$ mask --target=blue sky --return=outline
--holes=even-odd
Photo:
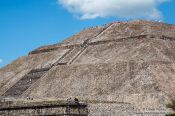
[[[145,8],[146,9],[139,10],[140,12],[131,13],[128,11],[138,11],[138,9],[133,9],[134,5],[127,6],[129,7],[127,11],[121,10],[117,10],[118,7],[111,9],[109,7],[112,3],[107,5],[102,8],[96,7],[82,9],[81,4],[83,4],[86,6],[92,6],[98,4],[98,0],[94,3],[82,3],[82,1],[76,0],[71,0],[76,2],[69,3],[70,0],[0,0],[0,68],[11,62],[19,57],[27,55],[29,51],[41,46],[44,45],[57,43],[78,32],[85,28],[93,26],[100,25],[114,21],[119,21],[134,19],[144,19],[161,20],[167,23],[175,24],[175,1],[164,2],[158,3],[154,3],[150,1]],[[139,15],[146,11],[149,11],[144,15]],[[123,6],[119,4],[120,8],[125,8],[125,5]],[[155,14],[154,16],[149,14]]]

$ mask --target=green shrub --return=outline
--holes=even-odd
[[[175,100],[172,100],[171,103],[167,104],[167,108],[169,108],[173,110],[174,112],[175,110]],[[175,113],[171,113],[173,114],[168,114],[165,116],[175,116]]]

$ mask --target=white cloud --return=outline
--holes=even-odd
[[[0,63],[4,62],[2,61],[4,60],[0,59]]]
[[[152,19],[159,19],[162,17],[162,13],[157,9],[157,6],[162,3],[169,1],[170,0],[58,0],[59,5],[60,4],[70,12],[77,16],[81,19],[91,19],[99,17],[108,17],[112,16],[113,17],[124,18],[133,19],[137,18]]]

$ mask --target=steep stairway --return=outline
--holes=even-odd
[[[78,53],[81,49],[80,47],[76,47],[72,49],[70,53],[66,55],[63,59],[58,62],[57,61],[57,65],[66,64],[73,58],[71,57],[75,57],[73,56]]]
[[[73,64],[75,61],[77,59],[82,55],[87,48],[87,46],[86,46],[82,48],[69,60],[68,64]]]
[[[49,68],[45,68],[32,70],[27,74],[20,80],[9,89],[5,92],[3,96],[6,97],[17,97],[21,95],[22,95],[23,92],[27,90],[30,86],[43,76],[50,68],[49,66]]]
[[[85,52],[88,47],[88,45],[92,39],[94,39],[95,38],[91,38],[87,39],[81,44],[72,48],[60,58],[53,64],[49,67],[48,68],[34,69],[32,70],[27,74],[20,80],[9,89],[2,95],[5,97],[18,97],[24,93],[28,88],[38,80],[45,74],[53,67],[59,65],[63,65],[72,64]],[[106,31],[106,30],[112,26],[112,24],[109,25],[105,27],[107,28],[105,28],[95,37],[96,38]]]

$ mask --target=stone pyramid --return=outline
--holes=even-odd
[[[0,69],[0,96],[4,98],[25,100],[24,99],[30,97],[36,100],[46,101],[49,100],[65,100],[70,97],[78,97],[79,100],[88,103],[89,115],[92,116],[129,116],[133,115],[144,116],[164,116],[169,111],[166,107],[166,105],[171,99],[175,97],[175,26],[159,22],[147,21],[138,20],[140,21],[120,22],[115,22],[108,24],[87,29],[80,32],[67,39],[61,43],[45,46],[43,46],[32,51],[26,56],[19,58],[10,64]]]

